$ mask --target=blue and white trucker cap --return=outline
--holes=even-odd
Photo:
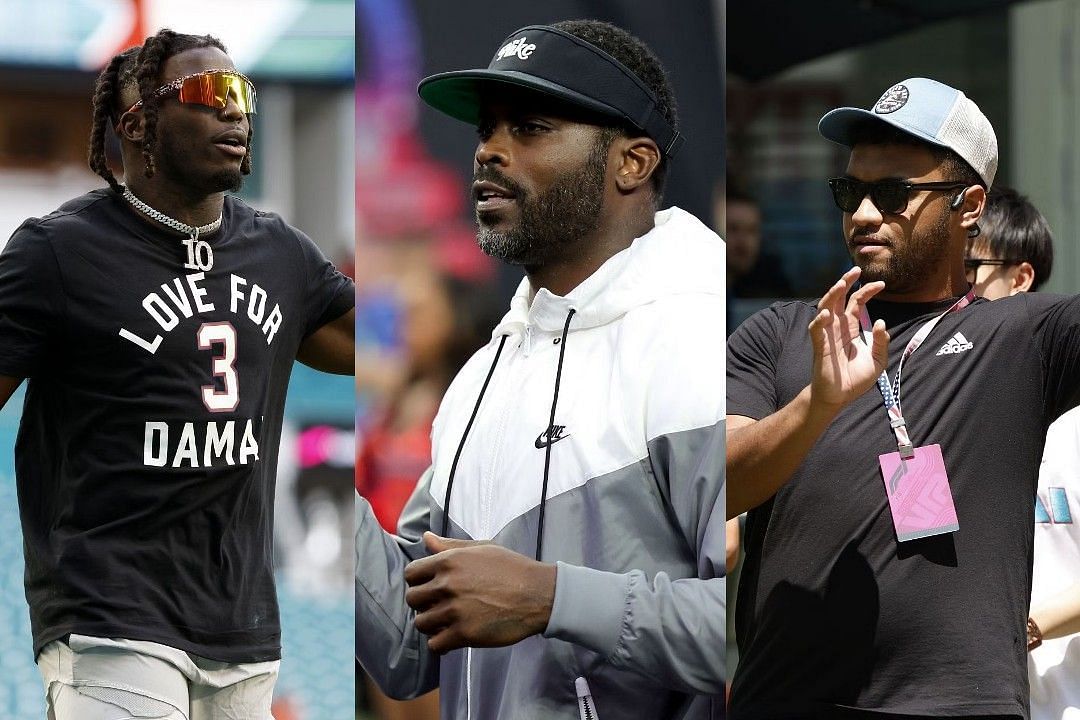
[[[998,145],[993,127],[975,103],[958,90],[935,80],[924,78],[909,78],[887,89],[870,110],[848,107],[834,109],[823,116],[818,125],[820,135],[833,142],[851,148],[853,129],[867,122],[885,123],[928,143],[952,150],[971,166],[989,189],[995,176],[998,162]]]

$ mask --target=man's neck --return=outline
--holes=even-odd
[[[558,296],[565,296],[598,270],[606,261],[632,244],[635,239],[644,235],[654,227],[654,214],[650,211],[633,217],[625,216],[618,222],[602,222],[596,231],[565,248],[560,257],[538,266],[525,266],[532,290],[532,296],[542,288]]]
[[[203,194],[182,193],[166,187],[159,183],[134,181],[127,186],[136,197],[154,209],[182,223],[198,227],[212,223],[221,216],[225,193],[220,192],[207,195]]]
[[[948,277],[945,282],[930,284],[909,291],[889,292],[887,287],[877,295],[878,299],[886,301],[904,303],[928,303],[958,297],[967,293],[970,284],[964,275]]]

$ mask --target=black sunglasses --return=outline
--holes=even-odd
[[[865,182],[846,177],[831,178],[828,182],[832,191],[835,204],[844,212],[851,213],[856,211],[868,193],[874,205],[881,213],[896,214],[905,212],[911,192],[915,190],[949,190],[969,187],[964,183],[949,181],[915,183],[899,179],[885,179],[873,182]]]
[[[964,264],[966,271],[977,271],[980,266],[1009,266],[1018,264],[1021,261],[998,259],[964,258]]]

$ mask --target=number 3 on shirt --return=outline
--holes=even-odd
[[[201,388],[202,399],[207,409],[212,412],[229,412],[235,410],[238,404],[238,379],[235,368],[237,345],[235,328],[228,322],[209,322],[201,325],[197,333],[198,349],[203,350],[212,349],[212,343],[221,343],[222,352],[213,356],[212,370],[215,378],[222,377],[224,390],[218,391],[215,384],[206,385]]]

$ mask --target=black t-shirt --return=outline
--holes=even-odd
[[[980,299],[964,310],[946,315],[918,350],[904,364],[900,399],[914,445],[941,444],[959,522],[958,532],[900,543],[896,539],[877,457],[897,450],[877,386],[846,407],[821,437],[791,479],[769,501],[748,513],[745,564],[740,584],[735,624],[741,659],[733,681],[731,713],[734,719],[806,714],[845,707],[918,715],[1029,714],[1025,626],[1031,583],[1034,494],[1046,428],[1055,417],[1080,400],[1080,297],[1023,294],[991,303]],[[807,328],[816,311],[811,303],[778,303],[749,318],[728,341],[728,414],[761,419],[791,401],[811,380],[811,348]],[[916,330],[954,301],[933,304],[869,303],[870,317],[884,319],[891,334],[889,377],[894,378],[900,354]]]
[[[154,641],[223,662],[263,661],[280,657],[280,633],[272,563],[272,516],[276,460],[288,379],[301,341],[325,323],[342,315],[354,304],[352,283],[330,264],[311,240],[273,214],[257,212],[232,196],[225,199],[222,228],[196,242],[142,219],[115,192],[98,190],[71,201],[44,218],[25,221],[0,254],[0,374],[29,378],[15,453],[17,482],[26,560],[25,582],[35,649],[71,633]]]

